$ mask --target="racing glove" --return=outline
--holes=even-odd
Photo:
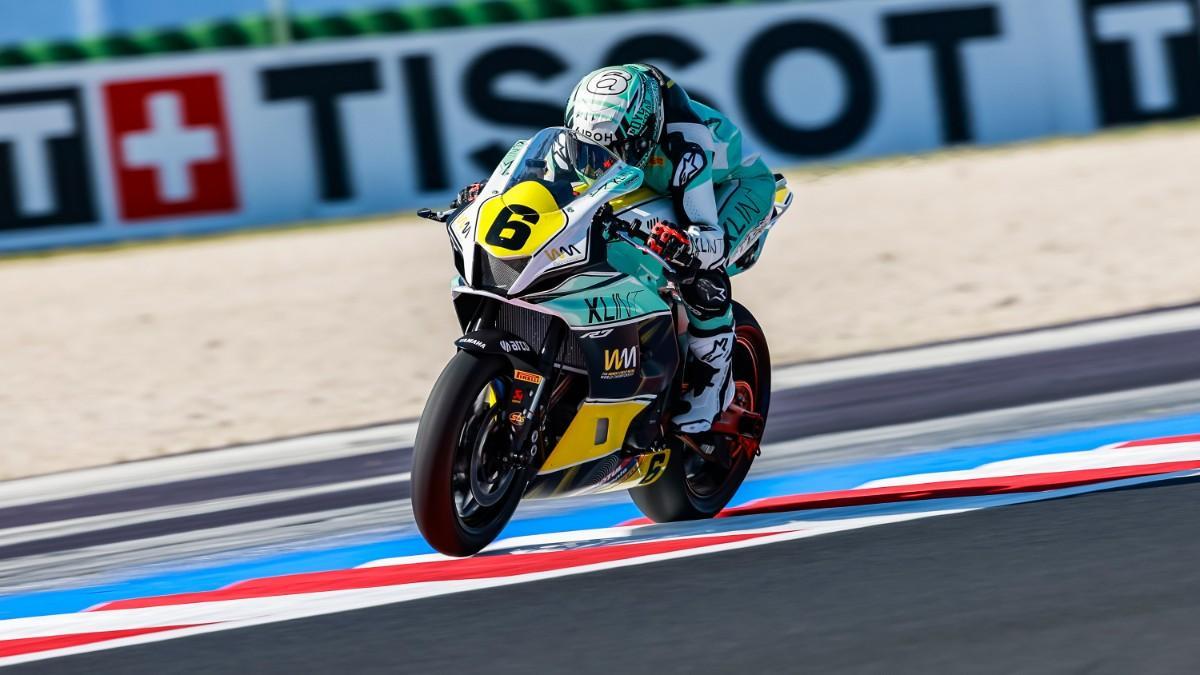
[[[693,252],[691,241],[687,234],[676,226],[670,223],[659,221],[653,227],[647,243],[648,247],[680,270],[690,269],[697,266],[698,262]]]
[[[478,196],[485,184],[484,180],[470,184],[463,188],[456,197],[450,204],[450,209],[456,209],[464,207],[472,203]]]

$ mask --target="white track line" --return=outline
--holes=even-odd
[[[225,511],[248,506],[256,506],[314,496],[388,484],[399,484],[410,479],[409,472],[357,480],[306,487],[263,492],[162,507],[157,507],[28,525],[0,530],[0,546],[4,546],[65,536],[101,529],[108,529],[177,518]]]
[[[861,489],[922,484],[926,483],[967,480],[1068,471],[1082,471],[1145,465],[1193,461],[1200,457],[1200,442],[1184,442],[1163,445],[1136,447],[1120,447],[1116,444],[1093,450],[1023,457],[992,462],[968,469],[920,473],[870,481],[861,485]]]
[[[362,429],[334,432],[251,445],[240,446],[54,474],[0,483],[0,508],[201,478],[274,468],[373,453],[410,445],[415,436],[416,422],[406,422]]]
[[[1200,329],[1200,307],[1176,310],[1103,320],[1083,324],[911,349],[794,366],[777,370],[773,376],[773,389],[777,390],[807,386],[860,377],[916,370],[1102,343],[1183,331]]]
[[[1153,401],[1160,402],[1163,409],[1169,410],[1172,401],[1200,399],[1200,380],[1167,385],[1160,385],[1109,393],[944,417],[928,420],[818,435],[763,446],[763,454],[754,463],[755,477],[769,471],[776,463],[789,462],[798,455],[813,456],[833,450],[851,448],[869,448],[885,443],[897,442],[939,434],[952,434],[968,430],[1005,429],[1004,438],[1020,437],[1011,430],[1026,428],[1026,421],[1042,419],[1059,414],[1068,415],[1076,411],[1105,419],[1121,415],[1122,411],[1137,404]],[[922,442],[923,451],[932,449]],[[859,459],[867,459],[873,456],[864,454]],[[1039,436],[1054,432],[1038,432]]]
[[[1200,398],[1200,382],[1185,382],[1037,404],[855,431],[844,431],[763,445],[763,454],[756,462],[751,479],[767,476],[777,467],[792,466],[797,456],[815,457],[840,448],[870,448],[884,442],[903,442],[910,438],[963,429],[1020,428],[1028,420],[1065,410],[1120,411],[1122,407],[1146,400],[1165,401]],[[0,531],[0,544],[9,544],[82,530],[92,521],[98,528],[157,520],[196,513],[215,513],[219,510],[386,483],[408,481],[409,473],[293,490],[284,490],[185,504],[174,507],[152,508]],[[292,526],[299,521],[352,518],[353,525],[337,520],[339,526],[379,527],[387,524],[379,521],[380,509],[391,505],[407,513],[407,500],[397,500],[395,504],[379,504],[318,512],[172,534],[163,539],[158,537],[102,546],[109,556],[131,547],[142,550],[152,545],[179,544],[193,540],[212,540],[220,531],[224,537],[244,536],[259,537],[265,523],[274,528]],[[77,555],[69,550],[53,554],[0,561],[0,579],[13,567],[22,568],[37,559],[37,565],[52,565],[63,556]],[[63,526],[69,530],[44,535],[42,529]],[[78,555],[98,555],[90,548],[78,551]],[[839,455],[837,461],[847,461]]]
[[[415,421],[221,449],[49,475],[0,483],[0,508],[187,480],[366,454],[410,445],[416,433]],[[773,387],[775,391],[854,378],[929,368],[1188,330],[1200,329],[1200,306],[1002,336],[777,368],[773,374]]]
[[[10,665],[272,623],[480,589],[518,584],[785,542],[837,532],[1060,497],[1158,481],[1168,478],[1200,475],[1200,472],[1182,472],[1165,476],[1138,478],[1033,494],[1017,494],[949,500],[926,504],[926,509],[882,515],[850,517],[839,520],[805,520],[801,515],[790,527],[803,528],[753,539],[576,567],[505,577],[428,583],[239,600],[123,610],[53,615],[0,621],[0,639],[15,639],[204,622],[219,622],[208,625],[0,659],[0,666]],[[773,526],[763,530],[776,531],[790,526]]]

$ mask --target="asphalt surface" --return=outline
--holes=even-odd
[[[1178,483],[1099,493],[882,526],[742,550],[479,591],[57,659],[16,668],[13,672],[55,673],[256,673],[609,672],[1168,673],[1194,672],[1200,652],[1200,521],[1196,517],[1200,483]]]
[[[826,434],[873,428],[1008,407],[1200,379],[1200,331],[1184,331],[1073,348],[833,382],[774,393],[765,441],[769,444]],[[392,450],[304,464],[121,490],[0,510],[0,529],[266,492],[403,474],[411,465],[411,446]],[[0,561],[257,521],[391,502],[408,497],[408,483],[397,478],[397,482],[206,513],[110,527],[98,526],[86,532],[0,545]],[[787,458],[793,469],[797,458]]]
[[[910,422],[927,419],[1072,398],[1154,385],[1200,379],[1200,331],[1185,331],[934,368],[839,381],[774,394],[765,442]],[[777,417],[775,411],[781,407],[786,413]]]
[[[443,672],[454,670],[509,672],[811,671],[818,672],[1191,672],[1200,651],[1200,618],[1199,525],[1193,516],[1200,485],[1170,484],[933,518],[730,552],[455,595],[32,663],[13,672]],[[755,466],[758,473],[1032,435],[1158,415],[1200,412],[1200,331],[1192,330],[926,369],[847,379],[774,393],[765,454]],[[258,552],[411,527],[407,505],[410,446],[330,459],[0,508],[0,531],[111,514],[112,520],[27,539],[0,537],[0,582],[8,592],[105,577],[117,570],[254,548]],[[366,479],[374,484],[275,499],[258,498],[273,491],[318,487]],[[191,508],[196,502],[245,497],[248,501],[209,510]],[[572,506],[570,500],[529,503],[536,514]],[[126,514],[174,506],[181,508],[144,521]],[[593,503],[627,498],[620,494],[587,498]]]

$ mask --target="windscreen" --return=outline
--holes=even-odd
[[[602,146],[581,140],[564,128],[548,128],[539,132],[529,141],[523,158],[513,169],[503,189],[507,189],[522,182],[535,181],[547,187],[561,209],[585,191],[606,173],[622,165],[618,158]]]

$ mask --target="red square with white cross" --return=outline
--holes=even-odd
[[[219,77],[215,74],[195,74],[186,76],[113,82],[104,86],[111,154],[122,220],[133,221],[171,216],[230,212],[238,208],[231,147]]]

